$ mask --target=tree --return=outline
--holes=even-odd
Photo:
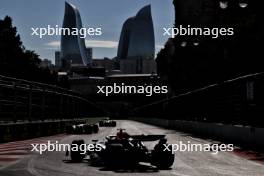
[[[0,20],[0,74],[2,75],[29,80],[47,83],[54,84],[56,83],[57,76],[48,69],[40,69],[39,65],[41,61],[38,54],[30,50],[26,50],[22,43],[22,42],[16,28],[12,25],[12,21],[11,17],[7,16],[2,20]]]

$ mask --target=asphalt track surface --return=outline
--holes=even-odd
[[[264,164],[246,159],[237,155],[233,152],[220,152],[217,154],[213,154],[210,152],[177,152],[175,155],[175,162],[170,170],[159,170],[144,163],[138,168],[134,170],[127,169],[111,170],[99,167],[90,166],[87,161],[80,163],[71,163],[67,157],[66,157],[64,152],[47,152],[42,155],[35,152],[24,156],[25,157],[8,166],[0,168],[0,176],[75,176],[126,175],[135,175],[168,176],[247,176],[264,176]],[[131,121],[118,121],[116,128],[106,127],[100,128],[99,134],[85,135],[66,135],[60,139],[60,143],[70,143],[74,139],[84,139],[88,143],[92,143],[91,140],[96,139],[102,140],[105,136],[116,133],[117,128],[125,128],[129,134],[166,134],[169,143],[177,143],[181,141],[185,143],[189,141],[192,143],[212,143],[213,141],[196,138],[184,133],[179,132],[137,122]],[[148,146],[152,148],[154,144],[150,143],[149,142]]]

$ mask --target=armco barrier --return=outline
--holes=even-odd
[[[213,124],[218,123],[229,125],[253,126],[252,127],[264,128],[263,118],[264,114],[264,73],[256,73],[217,83],[193,90],[180,93],[176,93],[176,95],[169,97],[165,99],[150,103],[130,110],[131,116],[136,117],[153,118],[153,117],[162,119],[166,118],[169,120],[176,120],[204,122]]]
[[[0,124],[0,143],[27,139],[34,138],[42,136],[48,136],[63,133],[65,132],[65,128],[68,124],[81,123],[86,123],[86,122],[90,123],[94,123],[98,121],[103,118],[89,118],[85,119],[78,119],[59,121],[46,121],[30,122],[18,123],[4,124]]]
[[[199,136],[214,139],[228,143],[230,143],[241,146],[254,149],[263,150],[264,148],[264,142],[263,138],[264,134],[264,128],[257,128],[242,126],[237,126],[220,124],[212,123],[196,122],[176,120],[171,120],[152,118],[154,119],[142,118],[132,118],[132,120],[138,121],[154,125],[172,129],[189,133]]]

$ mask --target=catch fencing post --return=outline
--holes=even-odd
[[[13,82],[13,92],[14,90],[13,99],[14,102],[13,103],[13,120],[16,124],[17,120],[17,91],[16,84],[17,83]]]
[[[31,120],[32,114],[32,85],[30,85],[29,88],[28,103],[28,120],[31,121],[32,119]]]
[[[45,92],[45,88],[43,88],[42,92],[42,96],[41,109],[41,120],[43,121],[45,118],[45,95],[46,97]]]

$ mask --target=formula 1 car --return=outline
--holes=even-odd
[[[87,134],[98,133],[99,129],[99,126],[96,124],[80,124],[76,125],[72,125],[66,126],[66,133],[69,134]]]
[[[112,120],[105,119],[107,120],[103,120],[99,121],[99,126],[102,127],[116,127],[116,121]]]
[[[165,150],[165,144],[167,144],[167,140],[165,139],[165,135],[130,135],[123,130],[125,129],[119,129],[117,135],[107,136],[105,142],[98,142],[97,140],[93,140],[94,144],[101,145],[101,150],[92,151],[88,151],[84,154],[83,152],[75,150],[76,151],[71,151],[70,157],[73,162],[79,162],[83,160],[87,156],[89,156],[89,159],[92,165],[98,166],[111,167],[136,167],[141,162],[149,163],[153,166],[155,166],[160,169],[167,169],[171,167],[174,162],[174,155],[170,150]],[[143,142],[147,142],[148,141],[159,141],[155,146],[153,150],[147,149]],[[71,143],[80,146],[84,144],[84,140],[75,140]]]

